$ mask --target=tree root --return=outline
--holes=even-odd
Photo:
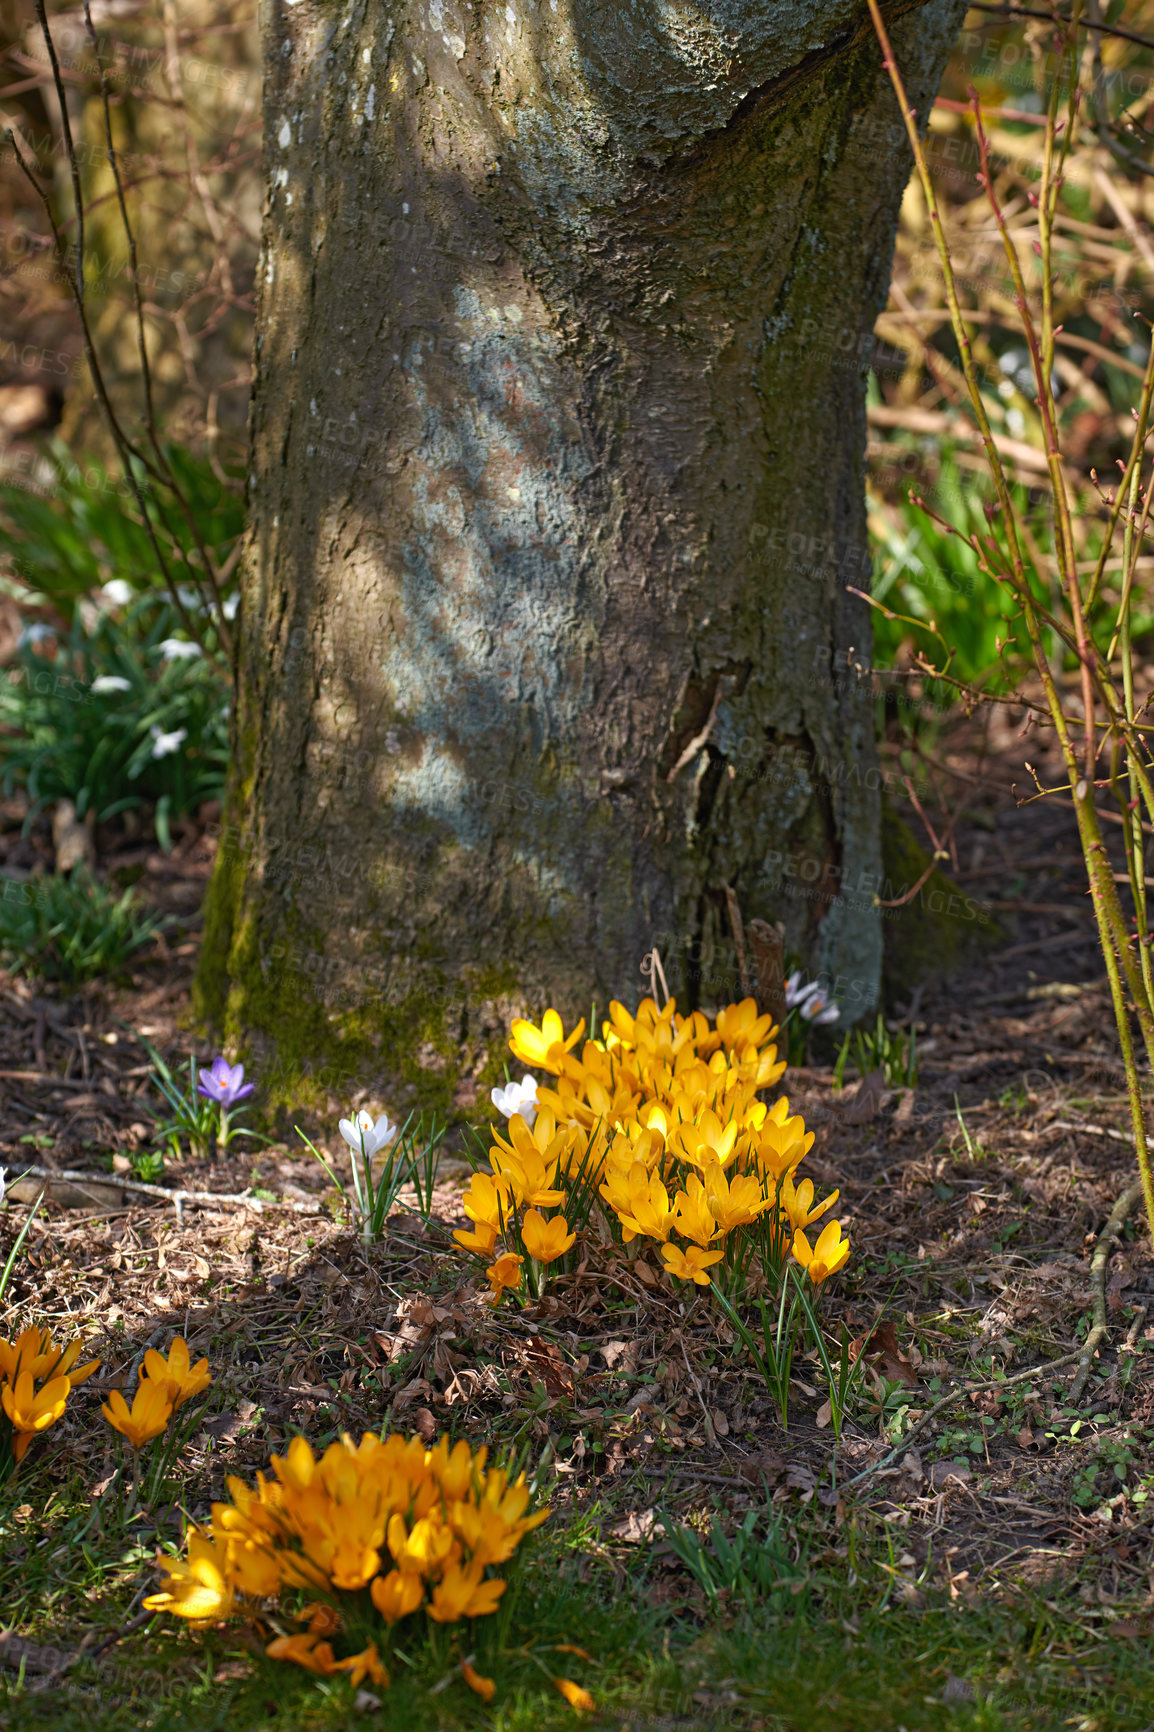
[[[1086,1388],[1095,1354],[1108,1335],[1105,1292],[1106,1274],[1113,1248],[1130,1212],[1143,1194],[1142,1180],[1135,1180],[1119,1197],[1096,1244],[1091,1262],[1091,1278],[1093,1285],[1093,1325],[1087,1337],[1069,1393],[1069,1401],[1074,1404],[1080,1400]]]

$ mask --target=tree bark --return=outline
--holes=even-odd
[[[869,586],[864,514],[864,374],[910,157],[861,0],[742,0],[685,10],[651,0],[404,0],[346,8],[269,0],[265,28],[268,197],[258,323],[249,549],[239,650],[234,771],[199,976],[200,1005],[259,1058],[285,1098],[351,1080],[464,1103],[512,1007],[558,1005],[568,1021],[611,996],[638,998],[641,958],[656,944],[680,1001],[712,1003],[740,994],[731,915],[786,923],[788,953],[827,978],[851,1020],[875,1005],[880,968],[878,783],[871,708],[852,678],[871,641],[867,609],[845,585]],[[965,7],[957,0],[895,0],[890,21],[912,99],[927,111]]]

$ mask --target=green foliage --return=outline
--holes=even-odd
[[[870,528],[874,559],[872,598],[896,618],[872,610],[875,666],[892,669],[911,647],[964,683],[1000,693],[1014,688],[1033,659],[1021,612],[1008,586],[985,571],[971,538],[1004,544],[997,518],[987,518],[983,488],[961,477],[948,445],[942,446],[938,485],[923,507],[910,496],[870,511]],[[1025,488],[1011,489],[1020,514],[1029,525],[1034,545],[1047,554],[1053,533],[1042,507],[1030,508]],[[926,691],[931,700],[948,707],[957,695],[949,685],[930,680]],[[1031,582],[1038,600],[1062,612],[1044,582],[1031,570]],[[1150,631],[1154,621],[1147,611],[1134,619],[1132,630],[1137,638]],[[1092,536],[1084,556],[1098,552]]]
[[[151,1057],[156,1068],[155,1084],[170,1109],[166,1115],[147,1108],[157,1125],[155,1135],[158,1141],[166,1143],[173,1158],[180,1160],[182,1139],[187,1143],[192,1157],[205,1157],[217,1152],[223,1154],[233,1139],[243,1135],[267,1143],[267,1138],[234,1122],[248,1109],[236,1106],[223,1116],[219,1103],[199,1093],[197,1082],[197,1061],[191,1053],[188,1060],[188,1086],[181,1087],[176,1076],[162,1057],[143,1036],[137,1036]]]
[[[916,1031],[890,1030],[880,1012],[874,1029],[859,1029],[847,1034],[838,1054],[834,1069],[834,1087],[843,1088],[847,1061],[851,1055],[859,1074],[864,1077],[874,1071],[882,1070],[887,1088],[916,1087],[918,1079]]]
[[[166,1172],[163,1154],[159,1151],[137,1150],[132,1152],[129,1157],[133,1176],[143,1183],[158,1184]]]
[[[82,471],[62,441],[54,441],[48,450],[57,472],[57,483],[50,499],[11,485],[0,487],[0,554],[7,554],[14,570],[33,595],[29,599],[48,602],[71,624],[78,601],[112,578],[127,581],[137,592],[154,593],[161,579],[152,542],[144,526],[131,485],[94,465]],[[164,459],[181,489],[202,541],[219,566],[243,530],[243,501],[238,491],[222,483],[209,464],[176,446],[164,447]],[[178,582],[199,584],[201,572],[192,531],[174,500],[166,498],[163,518],[154,516],[154,528],[169,568]]]
[[[228,685],[224,672],[208,657],[171,652],[179,622],[171,604],[155,596],[136,599],[123,610],[104,608],[84,622],[85,609],[77,609],[68,633],[21,649],[0,684],[0,742],[3,746],[5,791],[26,790],[35,809],[65,797],[73,801],[80,817],[92,812],[99,821],[146,803],[155,803],[159,838],[167,845],[169,820],[223,794],[227,756]]]
[[[990,533],[977,489],[962,490],[952,464],[943,464],[943,485],[948,487],[946,509],[938,513],[960,533],[954,534],[908,499],[885,513],[871,514],[875,560],[873,599],[905,620],[873,612],[875,663],[882,667],[893,667],[904,645],[911,644],[939,666],[946,655],[933,627],[954,652],[951,670],[957,678],[1000,688],[1008,682],[999,662],[998,641],[1012,635],[1011,619],[1018,612],[1008,589],[984,572],[968,535]],[[1024,655],[1026,644],[1014,642],[1015,651]]]
[[[956,1092],[954,1098],[956,1118],[962,1135],[967,1160],[973,1164],[978,1165],[985,1163],[993,1152],[972,1135],[964,1119]]]
[[[771,1510],[749,1510],[730,1540],[715,1516],[705,1545],[697,1531],[662,1512],[662,1524],[674,1554],[699,1584],[714,1607],[722,1593],[751,1607],[764,1599],[783,1604],[807,1581],[804,1560],[791,1558],[789,1539],[782,1516]]]
[[[3,1301],[6,1290],[28,1234],[44,1202],[46,1191],[42,1191],[36,1202],[30,1210],[16,1238],[2,1269],[0,1269],[0,1301]],[[0,1171],[0,1203],[2,1203],[4,1190],[3,1173]],[[0,1472],[0,1480],[4,1476]]]
[[[418,1212],[425,1222],[431,1220],[438,1151],[448,1126],[438,1123],[434,1112],[426,1122],[426,1114],[411,1112],[401,1127],[394,1126],[391,1140],[374,1154],[362,1128],[360,1151],[351,1150],[352,1188],[348,1188],[298,1125],[297,1133],[325,1171],[347,1205],[351,1220],[360,1222],[362,1240],[367,1244],[381,1241],[385,1233],[387,1219],[402,1189],[409,1184],[415,1191]]]
[[[100,975],[114,978],[123,974],[129,957],[148,943],[166,922],[163,918],[146,911],[133,889],[125,890],[119,897],[82,868],[70,876],[50,875],[20,883],[6,878],[0,881],[0,955],[10,967],[74,985]]]

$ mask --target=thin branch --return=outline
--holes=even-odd
[[[971,9],[1007,19],[1022,18],[1031,18],[1050,22],[1068,29],[1073,19],[1054,11],[1028,7],[1006,0],[999,4],[988,3],[988,0],[970,0]],[[1106,23],[1090,19],[1082,19],[1078,21],[1080,28],[1130,41],[1141,46],[1154,49],[1154,39],[1144,36],[1121,25]]]
[[[1140,1179],[1131,1184],[1119,1197],[1096,1244],[1091,1263],[1091,1277],[1093,1285],[1093,1324],[1081,1353],[1076,1374],[1070,1388],[1069,1400],[1072,1405],[1080,1400],[1089,1378],[1093,1358],[1098,1348],[1108,1335],[1105,1292],[1105,1276],[1113,1248],[1132,1209],[1144,1192]]]
[[[158,436],[153,395],[151,369],[147,353],[143,301],[140,290],[136,241],[130,220],[115,147],[106,74],[90,12],[90,0],[84,0],[85,23],[98,70],[107,142],[107,157],[113,177],[122,224],[128,245],[142,379],[145,401],[145,425],[155,457],[176,500],[200,554],[215,605],[214,625],[227,655],[231,653],[231,640],[216,571],[197,522],[172,471]]]
[[[12,129],[8,127],[7,132],[20,169],[41,202],[52,230],[58,256],[77,309],[85,353],[98,401],[117,449],[125,475],[134,494],[144,527],[162,575],[182,621],[192,638],[205,650],[203,638],[185,607],[160,545],[133,462],[134,459],[158,479],[152,465],[133,445],[121,426],[108,394],[89,325],[80,282],[68,261],[67,251],[49,199],[24,158]]]
[[[75,253],[76,296],[82,303],[85,289],[84,274],[84,206],[78,158],[73,143],[66,91],[43,0],[34,0],[36,15],[47,49],[60,111],[62,132],[66,147],[74,196],[76,232]]]
[[[95,1174],[30,1166],[22,1170],[21,1177],[29,1177],[48,1182],[65,1182],[81,1186],[96,1186],[106,1190],[114,1189],[149,1197],[174,1205],[179,1222],[182,1217],[182,1205],[187,1203],[199,1206],[244,1207],[260,1214],[268,1209],[279,1209],[299,1214],[314,1215],[325,1213],[322,1204],[297,1203],[285,1200],[272,1201],[254,1198],[247,1192],[233,1194],[167,1188],[106,1173]]]
[[[942,1397],[923,1414],[890,1452],[845,1483],[844,1489],[848,1490],[883,1471],[907,1452],[914,1438],[930,1424],[937,1415],[958,1401],[970,1395],[1019,1383],[1047,1378],[1054,1372],[1072,1364],[1080,1358],[1079,1352],[1072,1352],[1040,1366],[1001,1378],[993,1378],[962,1386]]]

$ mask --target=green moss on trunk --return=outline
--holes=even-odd
[[[883,982],[885,1001],[889,1006],[906,999],[919,983],[953,973],[1005,938],[1003,930],[982,903],[964,892],[937,866],[915,896],[901,907],[884,909]],[[881,893],[882,901],[894,901],[914,888],[932,859],[903,819],[888,804],[883,806],[882,834],[884,881]]]

